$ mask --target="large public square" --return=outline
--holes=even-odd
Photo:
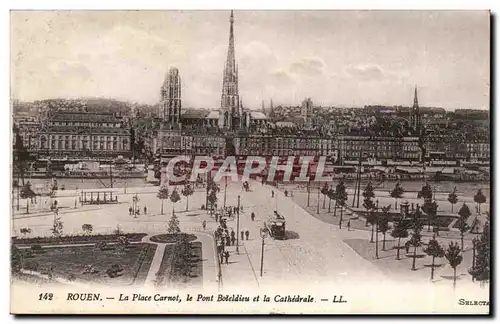
[[[129,187],[106,189],[102,191],[113,191],[117,195],[118,204],[85,205],[80,204],[77,190],[58,190],[54,197],[39,197],[37,202],[29,203],[25,199],[21,200],[19,212],[15,207],[12,222],[12,235],[20,238],[53,237],[52,229],[55,214],[45,207],[57,200],[59,208],[58,216],[63,224],[63,235],[85,235],[82,225],[92,224],[92,235],[111,235],[118,230],[122,233],[143,233],[141,237],[131,244],[134,251],[142,246],[152,245],[140,256],[145,259],[128,274],[113,279],[99,280],[89,280],[88,276],[79,276],[73,281],[68,281],[63,272],[53,268],[55,275],[62,274],[58,281],[62,283],[83,285],[99,283],[107,285],[127,284],[158,286],[157,281],[162,279],[164,288],[173,286],[159,277],[172,244],[155,242],[150,239],[156,235],[165,234],[174,208],[180,223],[181,232],[196,235],[195,242],[200,245],[200,265],[199,276],[186,284],[207,289],[254,289],[300,285],[306,282],[311,286],[331,286],[375,283],[379,285],[410,284],[451,287],[453,271],[444,258],[438,259],[434,280],[430,281],[430,258],[419,248],[416,271],[411,271],[411,255],[401,251],[401,260],[396,260],[395,240],[388,232],[384,249],[382,249],[383,234],[379,233],[379,257],[375,258],[375,244],[370,242],[370,228],[351,206],[353,191],[348,188],[347,208],[343,212],[343,228],[339,227],[339,212],[328,212],[328,200],[323,208],[324,197],[312,189],[307,207],[307,193],[303,186],[291,185],[270,186],[257,181],[249,180],[251,190],[245,191],[240,182],[219,182],[220,191],[217,195],[217,206],[237,206],[239,195],[242,208],[239,219],[239,231],[249,231],[249,239],[239,239],[238,252],[233,244],[225,248],[230,254],[228,262],[222,262],[219,272],[213,233],[219,225],[209,211],[201,208],[206,202],[206,188],[196,188],[187,203],[185,195],[174,205],[168,198],[163,201],[163,215],[161,211],[162,201],[157,198],[158,187]],[[286,240],[279,240],[267,237],[264,242],[264,255],[262,259],[262,242],[260,231],[268,216],[276,210],[286,218]],[[473,283],[467,269],[472,265],[472,233],[464,236],[464,259],[457,269],[457,286],[482,290],[477,283]],[[74,267],[79,270],[90,261],[77,257],[78,252],[73,251],[70,263],[66,264],[58,259],[70,249],[70,245],[59,246],[41,244],[53,258],[52,267]],[[440,235],[439,242],[446,247],[451,241],[460,242],[460,233],[451,226],[450,230]],[[382,191],[374,191],[381,205],[393,204],[395,200]],[[440,212],[450,213],[451,204],[444,203],[444,195],[436,194]],[[137,207],[142,213],[134,216],[129,213],[134,197],[138,197]],[[237,216],[227,220],[228,229],[237,232]],[[109,259],[110,252],[94,251],[94,262],[99,263],[99,256]],[[422,234],[424,243],[431,239],[433,234],[425,226]],[[410,203],[419,201],[414,193],[408,192],[403,197]],[[459,196],[459,200],[473,206],[472,197]],[[30,204],[30,213],[26,214],[26,204]],[[22,233],[21,229],[30,229],[29,233]],[[256,214],[253,222],[250,216],[252,212]],[[42,278],[42,273],[30,271]],[[147,213],[142,212],[146,205]],[[345,227],[348,221],[351,228]]]

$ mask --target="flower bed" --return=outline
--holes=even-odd
[[[196,236],[192,234],[181,233],[179,234],[162,234],[153,236],[149,239],[153,242],[158,243],[174,243],[179,241],[183,236],[186,237],[189,242],[196,240]]]
[[[116,241],[118,237],[116,234],[110,234],[104,235],[101,234],[97,235],[72,235],[57,237],[46,237],[24,238],[17,238],[19,237],[12,238],[12,243],[19,245],[42,244],[49,245],[70,244],[93,243],[103,241]],[[124,236],[128,238],[129,241],[134,242],[141,241],[142,238],[148,234],[144,233],[124,233],[119,236]]]

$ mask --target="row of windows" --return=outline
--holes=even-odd
[[[116,128],[120,127],[120,123],[100,123],[80,122],[49,122],[50,127],[51,126],[76,126],[95,127],[112,127]]]

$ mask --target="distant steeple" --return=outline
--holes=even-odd
[[[419,107],[418,104],[417,86],[415,84],[414,97],[414,101],[413,108],[417,108]]]
[[[409,113],[409,119],[410,125],[415,133],[415,134],[420,135],[421,128],[421,124],[418,99],[417,85],[415,85],[414,94],[414,99],[413,106],[410,108]]]

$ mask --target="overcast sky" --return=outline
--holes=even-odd
[[[420,106],[489,109],[490,57],[489,13],[485,11],[467,12],[377,11],[235,11],[235,35],[236,59],[239,65],[239,89],[245,106],[257,109],[265,99],[267,108],[271,97],[275,104],[299,104],[308,95],[316,105],[359,106],[373,104],[412,105],[414,84],[419,86]],[[27,101],[50,98],[72,98],[81,96],[106,97],[143,103],[155,103],[159,101],[160,88],[168,68],[175,65],[182,76],[183,107],[218,108],[220,104],[222,73],[228,46],[229,11],[120,11],[48,12],[11,12],[11,77],[13,98]]]

